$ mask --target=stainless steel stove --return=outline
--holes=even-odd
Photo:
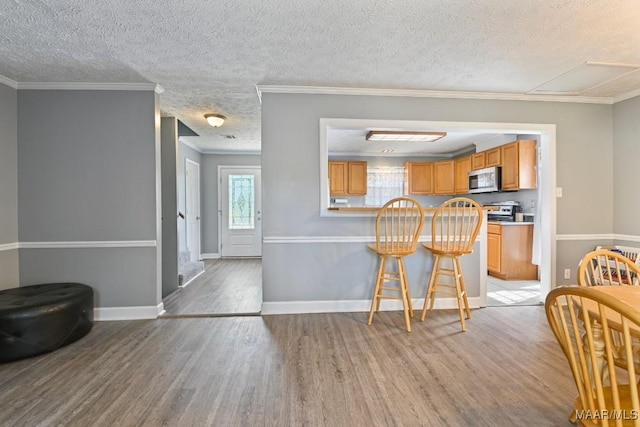
[[[487,216],[487,221],[498,221],[515,222],[516,213],[523,211],[522,210],[518,201],[505,201],[501,202],[497,202],[485,204],[485,206],[495,206],[499,208],[495,210],[488,211]]]

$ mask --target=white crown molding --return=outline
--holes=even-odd
[[[635,97],[640,96],[640,88],[636,90],[632,91],[622,95],[616,96],[618,97],[613,98],[613,104],[627,100]]]
[[[202,154],[228,155],[249,155],[253,156],[257,155],[261,155],[261,151],[243,151],[221,150],[210,150],[206,149],[201,151]]]
[[[202,150],[190,142],[187,141],[180,138],[178,138],[179,143],[181,143],[190,148],[201,154],[205,154]]]
[[[18,89],[18,82],[17,82],[2,75],[0,75],[0,83],[4,84],[14,89]]]
[[[94,308],[94,321],[111,321],[132,320],[153,319],[157,319],[158,315],[164,312],[163,304],[162,303],[157,306],[144,306],[122,307],[98,307]]]
[[[11,242],[13,243],[4,244],[0,244],[0,252],[6,251],[15,250],[19,249],[19,243],[17,242]]]
[[[17,89],[22,90],[107,90],[140,91],[156,91],[158,86],[154,83],[104,83],[82,82],[17,82]]]
[[[158,243],[154,240],[147,240],[143,241],[133,240],[129,240],[125,241],[69,241],[47,242],[19,242],[19,249],[51,249],[66,248],[70,249],[79,248],[121,248],[144,247],[156,247]]]
[[[422,90],[400,89],[362,88],[352,88],[305,86],[267,85],[259,85],[256,86],[261,100],[264,93],[309,94],[334,95],[384,96],[405,97],[446,98],[491,100],[504,100],[527,101],[581,103],[604,104],[613,104],[613,98],[573,96],[543,95],[532,95],[517,93],[466,92],[450,91]]]
[[[338,300],[334,301],[294,301],[272,302],[262,302],[261,315],[297,314],[316,313],[364,312],[368,312],[371,307],[371,300]],[[457,298],[436,298],[434,308],[437,309],[458,309]],[[397,311],[403,309],[401,301],[395,301],[383,300],[380,306],[380,311]],[[480,308],[480,297],[472,297],[468,299],[470,308]],[[424,298],[411,299],[413,307],[421,307],[424,302]]]

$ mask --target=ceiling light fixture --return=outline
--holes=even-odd
[[[394,141],[417,142],[433,142],[446,136],[446,132],[416,131],[369,131],[366,136],[366,141]]]
[[[223,124],[226,119],[226,117],[222,115],[218,114],[205,114],[204,116],[209,124],[213,127],[219,127]]]

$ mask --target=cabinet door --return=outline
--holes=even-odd
[[[435,183],[434,188],[435,189],[434,193],[437,194],[449,195],[455,193],[454,178],[454,174],[455,164],[453,159],[448,161],[434,162],[434,179]]]
[[[472,161],[472,156],[466,156],[455,160],[455,176],[454,181],[456,194],[468,194],[468,174],[471,169]]]
[[[497,147],[489,150],[486,150],[485,153],[486,158],[485,167],[498,166],[502,165],[501,151],[501,147]]]
[[[487,236],[487,269],[493,272],[500,273],[501,267],[501,235],[489,233]]]
[[[519,187],[519,160],[518,141],[517,141],[501,146],[502,152],[501,151],[502,161],[502,190],[517,190]]]
[[[476,153],[472,155],[472,170],[476,170],[480,169],[485,168],[486,160],[486,152],[482,152]]]
[[[408,175],[408,194],[416,194],[425,195],[434,194],[433,163],[429,162],[409,162],[405,164]]]
[[[346,161],[329,161],[329,175],[330,195],[347,195],[347,173],[348,173]]]
[[[347,193],[354,195],[366,195],[367,191],[367,162],[363,161],[348,161],[348,180]]]
[[[534,189],[537,187],[536,166],[537,161],[536,142],[535,140],[518,140],[519,171],[518,174],[519,178],[518,187],[520,189]]]

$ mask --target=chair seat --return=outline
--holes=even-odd
[[[453,256],[459,256],[471,254],[473,250],[464,250],[460,249],[456,250],[452,250],[447,248],[443,248],[441,244],[437,244],[423,243],[422,246],[426,249],[432,252],[436,255]]]
[[[408,255],[415,253],[415,249],[399,250],[396,249],[392,250],[385,250],[385,246],[381,246],[379,250],[376,244],[369,244],[368,249],[374,252],[379,255],[390,256],[394,256],[396,257]]]
[[[627,385],[618,385],[617,391],[620,398],[620,404],[622,416],[626,415],[627,419],[623,419],[622,426],[634,426],[633,411],[634,413],[631,394],[631,388]],[[612,391],[611,387],[603,387],[602,390],[606,405],[607,413],[612,416],[615,414]],[[586,419],[578,420],[583,423],[580,425],[591,426],[601,426],[602,424],[600,419]],[[574,402],[574,407],[577,412],[580,412],[586,409],[582,407],[580,396],[578,396]],[[614,418],[610,418],[610,425],[614,425]],[[596,390],[593,391],[595,396]],[[575,412],[572,417],[576,415]]]

